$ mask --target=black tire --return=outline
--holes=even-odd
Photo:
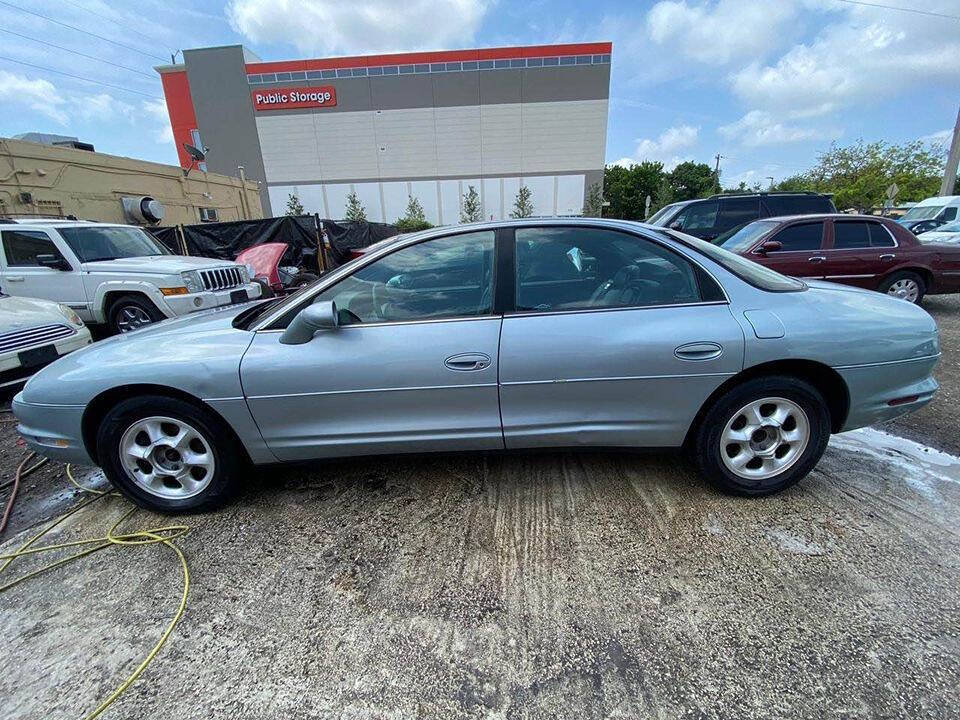
[[[230,429],[211,411],[201,405],[163,396],[138,396],[119,403],[110,410],[101,423],[97,433],[97,448],[99,464],[115,487],[140,507],[167,514],[215,509],[229,500],[239,483],[239,479],[248,461],[244,450]],[[213,470],[202,491],[188,497],[165,497],[150,491],[131,477],[121,459],[121,442],[128,429],[137,422],[155,416],[170,418],[185,423],[197,432],[205,445],[204,453],[210,452],[214,463]]]
[[[112,334],[118,334],[138,328],[130,327],[130,315],[134,315],[140,318],[149,320],[138,327],[142,327],[165,319],[164,315],[147,299],[141,295],[129,294],[116,298],[111,304],[107,313],[107,324]]]
[[[828,407],[819,391],[807,382],[788,376],[768,376],[747,381],[721,396],[707,411],[695,432],[692,443],[695,461],[703,477],[721,491],[742,496],[762,496],[777,493],[797,483],[811,471],[825,451],[831,431],[831,420]],[[740,410],[752,402],[768,398],[783,398],[797,405],[803,411],[809,430],[806,447],[800,452],[798,446],[796,458],[789,467],[771,477],[758,480],[741,477],[732,471],[721,456],[730,446],[724,446],[721,439],[727,424],[733,421],[735,429]]]
[[[313,273],[304,271],[299,271],[291,280],[289,286],[291,288],[299,288],[312,283],[319,279],[319,276]]]
[[[919,305],[922,301],[927,289],[925,279],[919,274],[912,271],[899,271],[892,274],[883,280],[879,286],[878,291],[883,293],[892,295],[891,290],[896,283],[908,283],[912,282],[916,284],[917,292],[916,298],[912,302]]]

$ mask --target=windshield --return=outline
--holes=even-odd
[[[646,221],[648,224],[661,225],[665,222],[667,217],[672,215],[684,205],[684,203],[673,203],[662,208]]]
[[[713,243],[733,253],[738,253],[748,249],[763,235],[775,228],[779,223],[768,221],[759,221],[743,225],[738,228],[734,228],[715,239]]]
[[[946,205],[927,205],[925,206],[916,206],[907,211],[900,220],[900,222],[914,220],[930,219],[937,215]]]
[[[800,280],[783,275],[771,269],[705,241],[677,231],[667,231],[670,236],[704,255],[741,279],[759,289],[771,292],[794,292],[806,290],[807,285]]]
[[[943,225],[936,229],[936,232],[947,232],[960,233],[960,220],[950,222]]]
[[[172,254],[162,244],[140,228],[124,226],[112,227],[80,227],[58,228],[59,233],[82,262],[163,255]]]

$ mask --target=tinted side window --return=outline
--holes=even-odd
[[[363,267],[318,295],[313,302],[331,300],[336,303],[342,324],[352,324],[484,315],[492,311],[494,234],[491,230],[439,238],[400,249]]]
[[[957,206],[951,206],[946,208],[945,208],[940,218],[942,221],[947,222],[955,220],[957,216]]]
[[[714,200],[709,201],[699,202],[692,203],[680,213],[676,220],[682,223],[682,230],[700,230],[713,228],[716,224],[718,209],[718,203]]]
[[[766,196],[763,201],[767,211],[770,216],[805,214],[832,213],[836,211],[828,197],[813,195],[774,196]]]
[[[43,254],[50,254],[61,258],[61,254],[47,234],[42,232],[34,231],[21,231],[3,231],[2,235],[3,247],[7,265],[11,267],[24,266],[40,266],[36,256]]]
[[[868,223],[870,238],[870,243],[871,247],[894,247],[896,243],[890,232],[883,226],[879,223]]]
[[[721,198],[719,218],[717,225],[718,230],[723,231],[759,218],[759,197],[751,198]]]
[[[603,229],[581,227],[553,228],[520,228],[516,230],[516,306],[519,311],[550,311],[660,305],[696,302],[701,300],[695,269],[685,258],[653,242],[632,235]]]
[[[769,239],[779,241],[782,245],[781,251],[796,251],[819,250],[822,244],[823,228],[823,222],[813,222],[792,225],[785,228]]]
[[[870,237],[867,223],[863,222],[847,221],[834,222],[834,249],[849,249],[866,248],[870,246]]]

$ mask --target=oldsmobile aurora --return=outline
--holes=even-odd
[[[245,466],[337,456],[405,452],[563,447],[686,447],[706,479],[722,490],[745,495],[773,494],[801,480],[819,460],[831,434],[883,421],[924,406],[939,387],[931,374],[939,356],[939,336],[934,320],[916,305],[866,290],[791,278],[680,232],[629,222],[590,219],[522,220],[438,229],[383,241],[361,257],[288,297],[206,312],[111,338],[62,358],[36,375],[13,401],[21,433],[31,447],[52,458],[101,466],[112,482],[138,504],[165,512],[211,507],[226,500]]]

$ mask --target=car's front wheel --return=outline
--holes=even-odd
[[[245,456],[236,439],[220,419],[204,407],[178,399],[160,396],[140,396],[123,401],[110,410],[102,421],[97,436],[97,446],[100,465],[113,484],[135,503],[148,509],[166,513],[211,509],[225,503],[233,490]]]
[[[110,307],[107,318],[109,327],[114,334],[124,333],[141,328],[164,319],[163,315],[149,300],[137,295],[122,295]]]
[[[777,376],[754,379],[734,388],[714,403],[698,426],[694,439],[695,459],[702,473],[713,485],[726,492],[743,495],[759,496],[778,492],[798,482],[812,470],[825,450],[831,430],[829,410],[820,392],[810,384],[793,377]]]

